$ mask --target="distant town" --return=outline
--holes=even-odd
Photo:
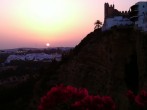
[[[60,61],[62,57],[62,54],[69,52],[72,48],[70,47],[59,47],[55,48],[45,48],[41,49],[33,48],[24,48],[12,49],[0,50],[0,66],[3,66],[12,62],[13,61],[42,61],[51,62],[53,60]]]

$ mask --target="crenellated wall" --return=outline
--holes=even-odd
[[[105,3],[104,6],[104,23],[102,27],[102,31],[108,30],[112,28],[110,27],[117,26],[123,26],[121,25],[125,26],[128,25],[132,25],[133,24],[132,20],[131,22],[129,18],[130,12],[131,11],[119,11],[116,9],[115,8],[114,3],[113,5],[109,5],[109,3]]]
[[[104,6],[104,19],[111,18],[117,16],[123,16],[127,17],[129,15],[130,11],[117,11],[119,10],[115,9],[115,5],[114,4],[112,5],[108,4],[110,3],[105,3]]]

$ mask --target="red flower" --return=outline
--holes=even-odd
[[[98,96],[88,95],[88,93],[87,89],[78,89],[72,86],[68,86],[58,85],[60,86],[52,87],[51,89],[46,95],[41,98],[41,102],[39,106],[38,105],[38,110],[49,110],[53,109],[56,110],[56,108],[62,108],[70,110],[70,108],[72,108],[76,110],[113,110],[115,109],[115,105],[111,97],[107,96],[103,96],[103,97]]]
[[[130,101],[134,101],[135,97],[134,93],[130,90],[128,90],[126,95]]]
[[[77,110],[94,110],[91,108],[94,108],[93,96],[88,96],[83,99],[79,101],[76,101],[73,105],[72,103],[72,107],[76,109]]]
[[[115,109],[115,105],[111,97],[107,96],[103,96],[102,99],[104,106],[104,110],[114,110]]]
[[[58,86],[50,88],[52,89],[46,94],[48,95],[43,96],[41,99],[41,103],[38,108],[38,110],[48,110],[52,108],[61,104],[69,103],[70,101],[70,104],[72,100],[73,101],[72,103],[78,100],[80,100],[84,98],[86,96],[88,96],[88,91],[85,89],[78,89],[72,86],[68,86],[60,85]]]
[[[43,106],[41,105],[39,105],[38,108],[38,110],[44,110]]]
[[[99,97],[101,96],[88,96],[83,99],[74,103],[73,105],[72,103],[72,107],[76,109],[77,110],[115,110],[115,105],[111,97],[107,96]]]
[[[144,102],[143,104],[142,100],[139,95],[135,97],[135,101],[138,106],[142,108],[143,106],[144,108]]]
[[[88,96],[88,92],[87,89],[80,89],[82,88],[78,89],[77,93],[74,94],[74,97],[77,99],[75,100],[80,100],[87,96]]]
[[[142,90],[139,95],[138,94],[135,98],[135,101],[138,106],[142,108],[147,107],[147,92],[144,90]]]

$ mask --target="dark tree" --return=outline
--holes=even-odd
[[[95,28],[93,29],[97,29],[101,28],[102,24],[103,23],[99,20],[95,20],[97,21],[93,24],[95,24]]]

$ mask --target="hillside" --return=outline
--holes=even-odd
[[[123,110],[126,109],[127,105],[127,99],[128,98],[124,97],[127,90],[130,89],[136,93],[140,89],[147,88],[147,74],[146,76],[147,70],[147,56],[147,39],[146,34],[140,32],[130,28],[125,28],[117,29],[115,28],[109,31],[103,32],[99,31],[101,30],[96,30],[93,32],[89,34],[83,39],[79,45],[77,45],[73,51],[71,59],[61,66],[59,70],[58,69],[60,83],[63,83],[69,85],[73,85],[77,87],[87,87],[90,92],[95,94],[96,93],[103,95],[110,95],[119,103],[117,104],[121,109],[119,110]]]
[[[101,33],[101,29],[97,29],[86,36],[74,49],[68,52],[62,56],[62,60],[58,63],[55,59],[51,62],[36,62],[28,61],[24,62],[20,61],[14,63],[17,68],[11,69],[3,72],[3,75],[1,72],[1,79],[8,79],[4,81],[11,82],[6,84],[0,85],[0,95],[1,101],[0,108],[7,110],[36,110],[40,102],[40,98],[46,94],[46,92],[50,90],[50,88],[58,84],[70,85],[81,88],[87,88],[90,94],[108,95],[112,97],[116,103],[117,107],[117,110],[129,110],[129,102],[126,96],[125,96],[128,89],[130,89],[136,93],[142,89],[147,89],[147,39],[147,35],[131,28],[114,28],[108,31],[102,32]],[[4,82],[3,80],[0,82]],[[10,77],[15,76],[16,77]]]

